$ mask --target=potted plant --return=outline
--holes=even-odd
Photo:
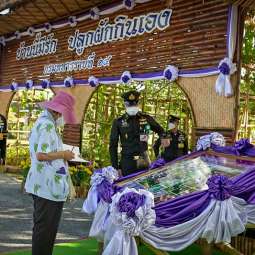
[[[31,159],[29,158],[25,159],[27,160],[22,160],[19,167],[22,169],[22,173],[23,179],[21,185],[21,191],[23,194],[27,194],[27,195],[30,193],[27,193],[24,187],[27,176],[31,166]]]
[[[81,164],[79,164],[75,166],[69,166],[69,171],[73,184],[75,188],[76,193],[76,197],[85,198],[87,197],[87,195],[90,185],[90,181],[92,173],[88,166],[85,166]]]

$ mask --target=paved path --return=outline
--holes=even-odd
[[[19,180],[14,177],[9,176],[5,174],[0,174],[0,253],[13,251],[31,248],[31,239],[33,223],[32,214],[33,216],[33,204],[32,197],[21,193],[21,180]],[[81,210],[84,200],[83,198],[77,198],[75,203],[65,203],[56,240],[56,243],[61,243],[69,241],[87,238],[93,217],[85,214]]]

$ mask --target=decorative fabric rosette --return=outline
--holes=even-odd
[[[26,89],[32,90],[33,85],[33,81],[31,80],[27,80],[25,85]]]
[[[77,24],[76,16],[70,16],[69,19],[69,23],[71,27],[75,27]]]
[[[3,36],[0,37],[0,42],[1,44],[5,45],[5,37]]]
[[[33,27],[29,27],[27,31],[30,36],[34,36],[35,34],[35,28]]]
[[[14,82],[13,82],[10,87],[11,90],[16,92],[18,89],[18,83]]]
[[[74,86],[73,78],[72,77],[68,77],[64,80],[64,84],[66,87],[73,88]]]
[[[226,142],[225,139],[223,135],[217,132],[213,132],[212,134],[211,132],[211,144],[213,144],[217,146],[225,146]]]
[[[232,147],[232,152],[233,150],[236,155],[245,155],[245,153],[247,150],[248,149],[254,148],[254,145],[250,143],[249,139],[243,139],[245,138],[241,139],[240,140],[235,142],[234,147],[233,149]]]
[[[162,158],[158,158],[157,160],[150,163],[149,168],[150,170],[154,170],[153,169],[161,167],[165,165],[165,160]]]
[[[225,97],[227,97],[231,95],[233,95],[233,90],[230,81],[230,75],[231,75],[237,70],[236,63],[234,63],[233,64],[232,59],[225,57],[227,58],[222,59],[218,67],[220,71],[220,75],[218,77],[216,81],[215,89],[216,93]]]
[[[132,79],[130,71],[124,71],[121,77],[121,81],[126,84],[132,83],[131,82],[131,77]]]
[[[98,79],[93,76],[89,77],[88,81],[90,86],[93,87],[95,87],[99,85],[99,83]]]
[[[47,22],[47,24],[46,22],[44,28],[47,33],[48,31],[48,33],[52,31],[52,25],[51,24]]]
[[[21,37],[21,35],[18,29],[14,34],[14,36],[18,39],[22,38]]]
[[[225,146],[226,141],[225,140],[222,134],[221,134],[217,132],[213,132],[213,133],[207,135],[201,136],[197,142],[196,148],[198,149],[196,150],[205,150],[210,147],[211,147],[212,144],[216,146]]]
[[[117,170],[111,166],[109,166],[102,169],[95,171],[91,177],[91,182],[90,180],[91,187],[88,193],[87,198],[84,203],[83,205],[83,209],[82,210],[87,213],[94,213],[97,209],[98,204],[101,198],[104,200],[111,202],[111,195],[114,195],[118,190],[118,186],[112,186],[112,183],[119,178]],[[98,191],[104,190],[106,194],[101,195]],[[106,190],[108,190],[108,195],[106,191]]]
[[[136,5],[135,1],[133,0],[124,0],[123,2],[123,6],[124,4],[127,10],[132,10]]]
[[[104,245],[105,247],[103,254],[134,254],[134,255],[138,254],[137,249],[135,242],[134,236],[139,236],[140,232],[141,232],[147,229],[153,224],[155,224],[156,214],[152,207],[154,207],[154,197],[152,193],[143,189],[138,191],[134,189],[127,188],[121,193],[116,193],[112,198],[112,202],[109,208],[111,221],[107,227],[105,235]]]
[[[172,82],[178,79],[178,77],[179,69],[176,67],[172,65],[170,65],[166,67],[164,71],[164,75],[165,79],[170,80],[168,81]]]
[[[99,19],[99,15],[100,9],[99,11],[98,7],[95,7],[90,10],[90,14],[92,19],[97,20]]]
[[[230,198],[232,189],[233,187],[233,183],[231,179],[224,175],[220,175],[220,176],[214,174],[214,175],[207,180],[206,184],[208,185],[209,189],[210,197],[215,199],[218,200],[223,201]]]
[[[45,89],[49,88],[50,86],[50,81],[48,79],[44,79],[42,83],[42,88]]]

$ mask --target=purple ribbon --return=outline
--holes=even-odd
[[[45,27],[46,30],[49,30],[50,28],[49,24],[46,24]]]
[[[208,185],[209,189],[209,193],[211,198],[215,198],[217,200],[223,201],[230,198],[233,186],[233,181],[226,176],[224,175],[217,176],[219,175],[214,175],[208,179],[206,183]]]
[[[69,81],[66,81],[65,84],[66,87],[71,87],[71,85]]]
[[[129,80],[129,76],[125,75],[122,77],[122,81],[125,83],[127,83]]]
[[[150,170],[161,167],[165,165],[165,160],[162,158],[158,158],[157,160],[150,163],[149,168]]]
[[[223,62],[219,68],[220,72],[224,75],[229,75],[230,71],[230,69],[227,63],[225,62]]]
[[[74,21],[72,17],[69,17],[69,21],[72,25],[74,22]]]
[[[95,12],[92,10],[91,9],[90,13],[93,18],[95,16]]]
[[[13,91],[15,91],[15,87],[12,85],[11,84],[10,89]]]
[[[48,82],[44,81],[42,83],[42,88],[45,89],[47,88],[47,83]]]
[[[103,182],[98,185],[97,184],[98,195],[99,193],[99,197],[100,201],[102,198],[105,202],[112,203],[112,201],[111,197],[115,195],[118,192],[122,192],[124,189],[124,187],[121,187],[116,185],[112,185],[108,180],[104,180]]]
[[[129,0],[125,0],[125,6],[130,7],[131,7],[131,1]]]
[[[135,212],[141,205],[142,207],[144,203],[146,198],[145,195],[140,195],[137,193],[133,192],[129,192],[129,193],[124,194],[121,196],[117,205],[119,212],[127,212],[127,216],[130,217],[134,217],[135,213]]]
[[[248,149],[254,148],[254,145],[250,144],[250,143],[249,139],[244,139],[244,138],[240,140],[236,142],[235,141],[234,148],[231,150],[237,155],[244,155]]]
[[[94,81],[90,81],[89,83],[91,87],[96,87],[96,83],[95,85]]]
[[[170,70],[166,70],[165,74],[165,78],[168,80],[170,80],[172,77],[172,72]]]

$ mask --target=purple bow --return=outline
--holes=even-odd
[[[25,85],[26,89],[30,89],[30,84],[27,82]]]
[[[92,10],[91,9],[90,13],[93,18],[95,16],[95,12]]]
[[[150,169],[152,170],[153,169],[161,167],[165,165],[165,160],[162,158],[158,158],[157,160],[150,163],[149,168]]]
[[[12,85],[11,84],[10,89],[13,91],[15,91],[15,87]]]
[[[225,62],[223,62],[219,68],[220,72],[224,75],[229,75],[230,71],[230,69],[227,63]]]
[[[235,142],[234,148],[231,150],[237,155],[244,155],[247,149],[254,148],[254,145],[251,144],[249,140],[250,139],[243,139],[245,138],[238,140],[240,141]]]
[[[134,217],[135,213],[135,212],[138,208],[144,204],[146,198],[145,195],[140,195],[134,192],[130,192],[125,194],[124,194],[121,196],[117,205],[119,212],[127,212],[127,216],[130,217]]]
[[[172,72],[170,70],[166,70],[165,74],[165,78],[168,80],[170,80],[172,77]]]
[[[42,84],[42,88],[45,89],[46,89],[48,85],[46,81],[43,81]]]
[[[227,177],[228,176],[223,175],[217,176],[219,175],[214,175],[208,179],[206,183],[208,185],[209,189],[210,196],[211,198],[215,198],[217,200],[223,201],[227,199],[231,196],[231,193],[233,186],[232,180]]]
[[[122,77],[122,81],[125,83],[127,83],[129,81],[129,77],[126,75]]]
[[[131,7],[131,1],[130,0],[126,0],[125,2],[125,6],[130,7]]]
[[[90,81],[90,83],[89,83],[91,87],[96,87],[96,83],[95,85],[94,81]]]
[[[66,81],[65,84],[66,87],[71,87],[71,85],[69,81]]]
[[[115,195],[118,192],[122,192],[124,189],[124,187],[116,186],[118,185],[113,185],[107,180],[103,180],[101,184],[97,185],[97,189],[99,196],[99,200],[103,199],[104,201],[108,203],[112,203],[112,201],[111,197]]]

